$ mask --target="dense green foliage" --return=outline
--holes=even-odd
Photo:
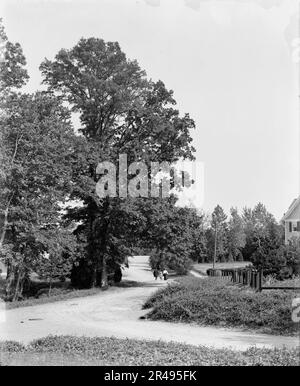
[[[284,349],[250,348],[243,352],[226,349],[215,349],[202,346],[194,346],[176,343],[167,343],[160,341],[141,341],[129,339],[105,338],[95,338],[64,336],[50,336],[32,342],[27,347],[15,342],[6,342],[0,343],[0,357],[4,365],[13,362],[30,364],[30,358],[32,358],[32,364],[37,364],[44,358],[45,363],[69,365],[73,363],[88,365],[104,365],[167,366],[171,365],[180,366],[299,366],[299,349]],[[22,363],[22,356],[26,356],[26,362],[24,358]],[[50,354],[55,354],[56,359]]]
[[[138,244],[147,238],[140,234],[145,231],[148,218],[139,200],[116,198],[99,198],[96,193],[96,184],[100,176],[95,172],[100,161],[117,161],[120,154],[127,154],[128,163],[142,159],[148,166],[153,161],[167,161],[171,163],[183,158],[193,158],[190,130],[194,128],[194,123],[187,113],[181,117],[171,91],[166,89],[162,81],[154,82],[148,80],[136,61],[128,60],[117,43],[107,43],[100,39],[81,39],[72,50],[61,50],[53,62],[45,59],[40,68],[49,91],[30,95],[16,93],[15,89],[25,84],[28,77],[25,67],[26,61],[20,45],[9,43],[1,23],[1,37],[5,42],[4,59],[1,66],[6,68],[1,74],[1,121],[1,258],[8,267],[6,296],[8,300],[16,300],[23,297],[24,287],[30,280],[30,274],[34,272],[51,283],[58,278],[71,277],[73,285],[79,287],[107,286],[109,274],[113,274],[118,282],[121,278],[120,267]],[[170,217],[170,210],[176,211],[174,199],[154,200],[146,208],[154,213],[158,205],[163,216]],[[71,122],[72,112],[79,112],[81,122],[80,135],[75,134]],[[180,259],[180,252],[173,248],[173,255]],[[62,211],[70,201],[72,205]],[[152,239],[152,247],[156,245],[156,240]]]
[[[7,298],[16,300],[22,294],[24,282],[30,271],[35,270],[52,279],[49,263],[52,261],[52,267],[57,264],[59,258],[63,273],[66,259],[60,258],[60,254],[73,255],[73,245],[74,241],[71,234],[60,225],[61,218],[59,202],[63,201],[69,192],[70,184],[69,176],[71,170],[70,165],[74,156],[74,136],[69,120],[69,114],[56,99],[41,92],[31,96],[27,95],[12,94],[7,100],[4,108],[5,113],[0,122],[1,135],[2,165],[0,202],[5,215],[2,231],[3,240],[1,254],[8,269],[7,288]],[[64,270],[68,274],[68,269]]]
[[[129,60],[121,50],[118,43],[105,42],[101,39],[92,38],[80,40],[76,46],[69,50],[62,49],[56,56],[54,61],[45,60],[40,67],[49,91],[69,102],[73,111],[79,112],[82,126],[80,130],[84,136],[83,145],[80,153],[80,161],[75,166],[73,175],[74,187],[70,198],[82,201],[82,207],[70,209],[66,217],[71,221],[81,222],[75,232],[78,238],[84,245],[80,262],[73,268],[72,281],[74,285],[86,287],[95,285],[106,286],[108,272],[124,262],[125,258],[130,254],[140,238],[140,230],[145,228],[143,222],[145,218],[143,208],[137,200],[117,198],[100,198],[96,195],[95,186],[100,176],[95,172],[100,161],[117,162],[120,154],[126,154],[128,163],[141,160],[148,165],[154,161],[160,162],[165,161],[172,163],[182,158],[193,158],[194,149],[191,145],[190,129],[194,129],[194,123],[187,113],[180,117],[172,91],[167,90],[162,81],[154,82],[148,80],[136,61]],[[151,200],[151,210],[155,211],[158,204],[167,217],[168,199],[160,201]]]
[[[198,236],[197,231],[202,222],[202,216],[198,215],[196,210],[188,208],[183,208],[175,206],[176,202],[176,198],[171,196],[169,200],[162,200],[158,199],[154,206],[152,200],[147,200],[140,202],[141,210],[145,219],[139,242],[143,247],[151,249],[150,263],[152,268],[158,268],[162,269],[165,267],[175,271],[180,274],[185,274],[191,268],[192,260],[192,254],[194,251],[194,242]]]
[[[203,236],[203,231],[198,238],[201,242],[199,252],[193,254],[193,260],[199,262],[211,262],[215,259],[216,262],[236,261],[249,261],[257,268],[262,268],[265,276],[271,275],[281,280],[293,277],[300,274],[300,257],[299,248],[300,244],[298,239],[296,239],[288,245],[284,245],[284,227],[276,221],[273,215],[269,213],[264,205],[259,203],[252,209],[244,207],[241,216],[235,208],[231,209],[230,217],[228,218],[221,207],[217,206],[212,214],[210,224],[206,224]],[[194,246],[197,248],[197,241]]]
[[[241,289],[221,279],[214,278],[200,279],[188,277],[157,292],[145,303],[144,308],[153,308],[149,313],[148,317],[154,320],[161,319],[169,321],[178,321],[190,323],[195,322],[199,324],[258,329],[264,332],[280,334],[292,334],[298,332],[299,328],[291,319],[291,308],[292,300],[296,293],[280,291],[274,291],[258,293],[249,290]]]
[[[17,89],[24,85],[29,78],[25,67],[26,65],[26,60],[23,54],[22,48],[19,43],[13,43],[9,41],[5,32],[4,27],[2,23],[2,19],[0,17],[0,42],[1,46],[0,69],[0,93],[2,94],[7,91],[11,89]]]

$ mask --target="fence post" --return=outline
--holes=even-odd
[[[248,284],[250,287],[251,281],[251,271],[249,268],[248,273]]]
[[[233,269],[231,272],[227,271],[222,271],[222,275],[223,277],[228,276],[226,277],[231,276],[231,282],[249,286],[258,292],[261,292],[263,288],[263,270],[261,269],[257,269],[249,268],[251,269],[246,269],[242,270],[238,269]]]

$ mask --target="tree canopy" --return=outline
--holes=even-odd
[[[79,112],[82,126],[81,130],[86,140],[85,144],[80,155],[81,161],[75,165],[74,186],[71,196],[83,201],[82,208],[69,210],[69,218],[82,221],[77,231],[83,232],[88,242],[85,256],[80,266],[80,276],[88,276],[81,271],[89,270],[91,277],[89,281],[90,285],[107,285],[106,270],[118,263],[122,262],[133,246],[133,235],[137,235],[134,226],[148,220],[142,207],[128,199],[98,199],[95,190],[95,183],[99,177],[96,173],[97,163],[102,160],[116,161],[120,154],[126,154],[128,163],[141,160],[150,165],[151,161],[167,161],[171,163],[183,158],[193,159],[194,149],[191,144],[190,130],[196,126],[188,114],[180,117],[172,91],[167,90],[162,81],[155,82],[148,80],[136,61],[127,60],[118,43],[105,42],[101,39],[90,38],[80,40],[76,46],[69,50],[62,49],[53,61],[45,60],[40,67],[49,91],[69,102],[73,111]],[[158,203],[154,199],[151,204],[153,212]]]

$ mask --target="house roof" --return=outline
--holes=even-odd
[[[300,206],[300,197],[299,195],[298,199],[295,199],[290,206],[287,212],[288,213],[285,213],[282,220],[284,221],[287,220],[296,208],[296,206],[297,208],[299,204]]]

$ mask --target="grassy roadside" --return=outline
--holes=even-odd
[[[240,288],[224,280],[216,278],[196,279],[198,278],[188,277],[179,280],[166,288],[158,291],[150,297],[144,305],[145,309],[151,309],[147,317],[154,320],[160,320],[184,322],[189,323],[196,323],[200,325],[210,325],[226,327],[236,327],[257,330],[261,332],[282,335],[294,335],[299,333],[299,325],[293,323],[291,316],[291,306],[293,298],[299,296],[296,291],[268,291],[257,293],[251,290],[244,288]]]
[[[81,290],[69,288],[55,288],[50,296],[45,294],[42,296],[37,298],[35,297],[30,297],[26,299],[18,301],[12,302],[5,302],[5,309],[12,309],[32,306],[50,303],[78,298],[91,296],[100,294],[107,290],[111,290],[115,288],[123,288],[136,287],[141,285],[140,283],[132,281],[126,281],[126,280],[112,286],[108,287],[108,289],[95,288],[87,289],[81,289]]]
[[[167,366],[172,365],[207,366],[299,366],[299,349],[267,349],[251,348],[244,352],[222,349],[214,349],[201,346],[196,346],[174,343],[167,343],[160,341],[143,341],[128,339],[106,338],[95,338],[64,336],[50,336],[45,338],[34,341],[26,347],[16,342],[8,342],[0,343],[0,362],[2,366],[19,365],[33,366],[38,365],[56,365],[60,366],[79,365],[135,365],[140,366],[145,365],[156,366],[160,365]]]
[[[24,300],[12,302],[6,302],[6,309],[13,309],[17,308],[28,307],[37,305],[57,302],[81,297],[85,297],[89,296],[96,295],[103,291],[99,288],[91,288],[93,289],[77,290],[72,290],[63,292],[59,294],[41,297],[39,298],[29,298]]]

